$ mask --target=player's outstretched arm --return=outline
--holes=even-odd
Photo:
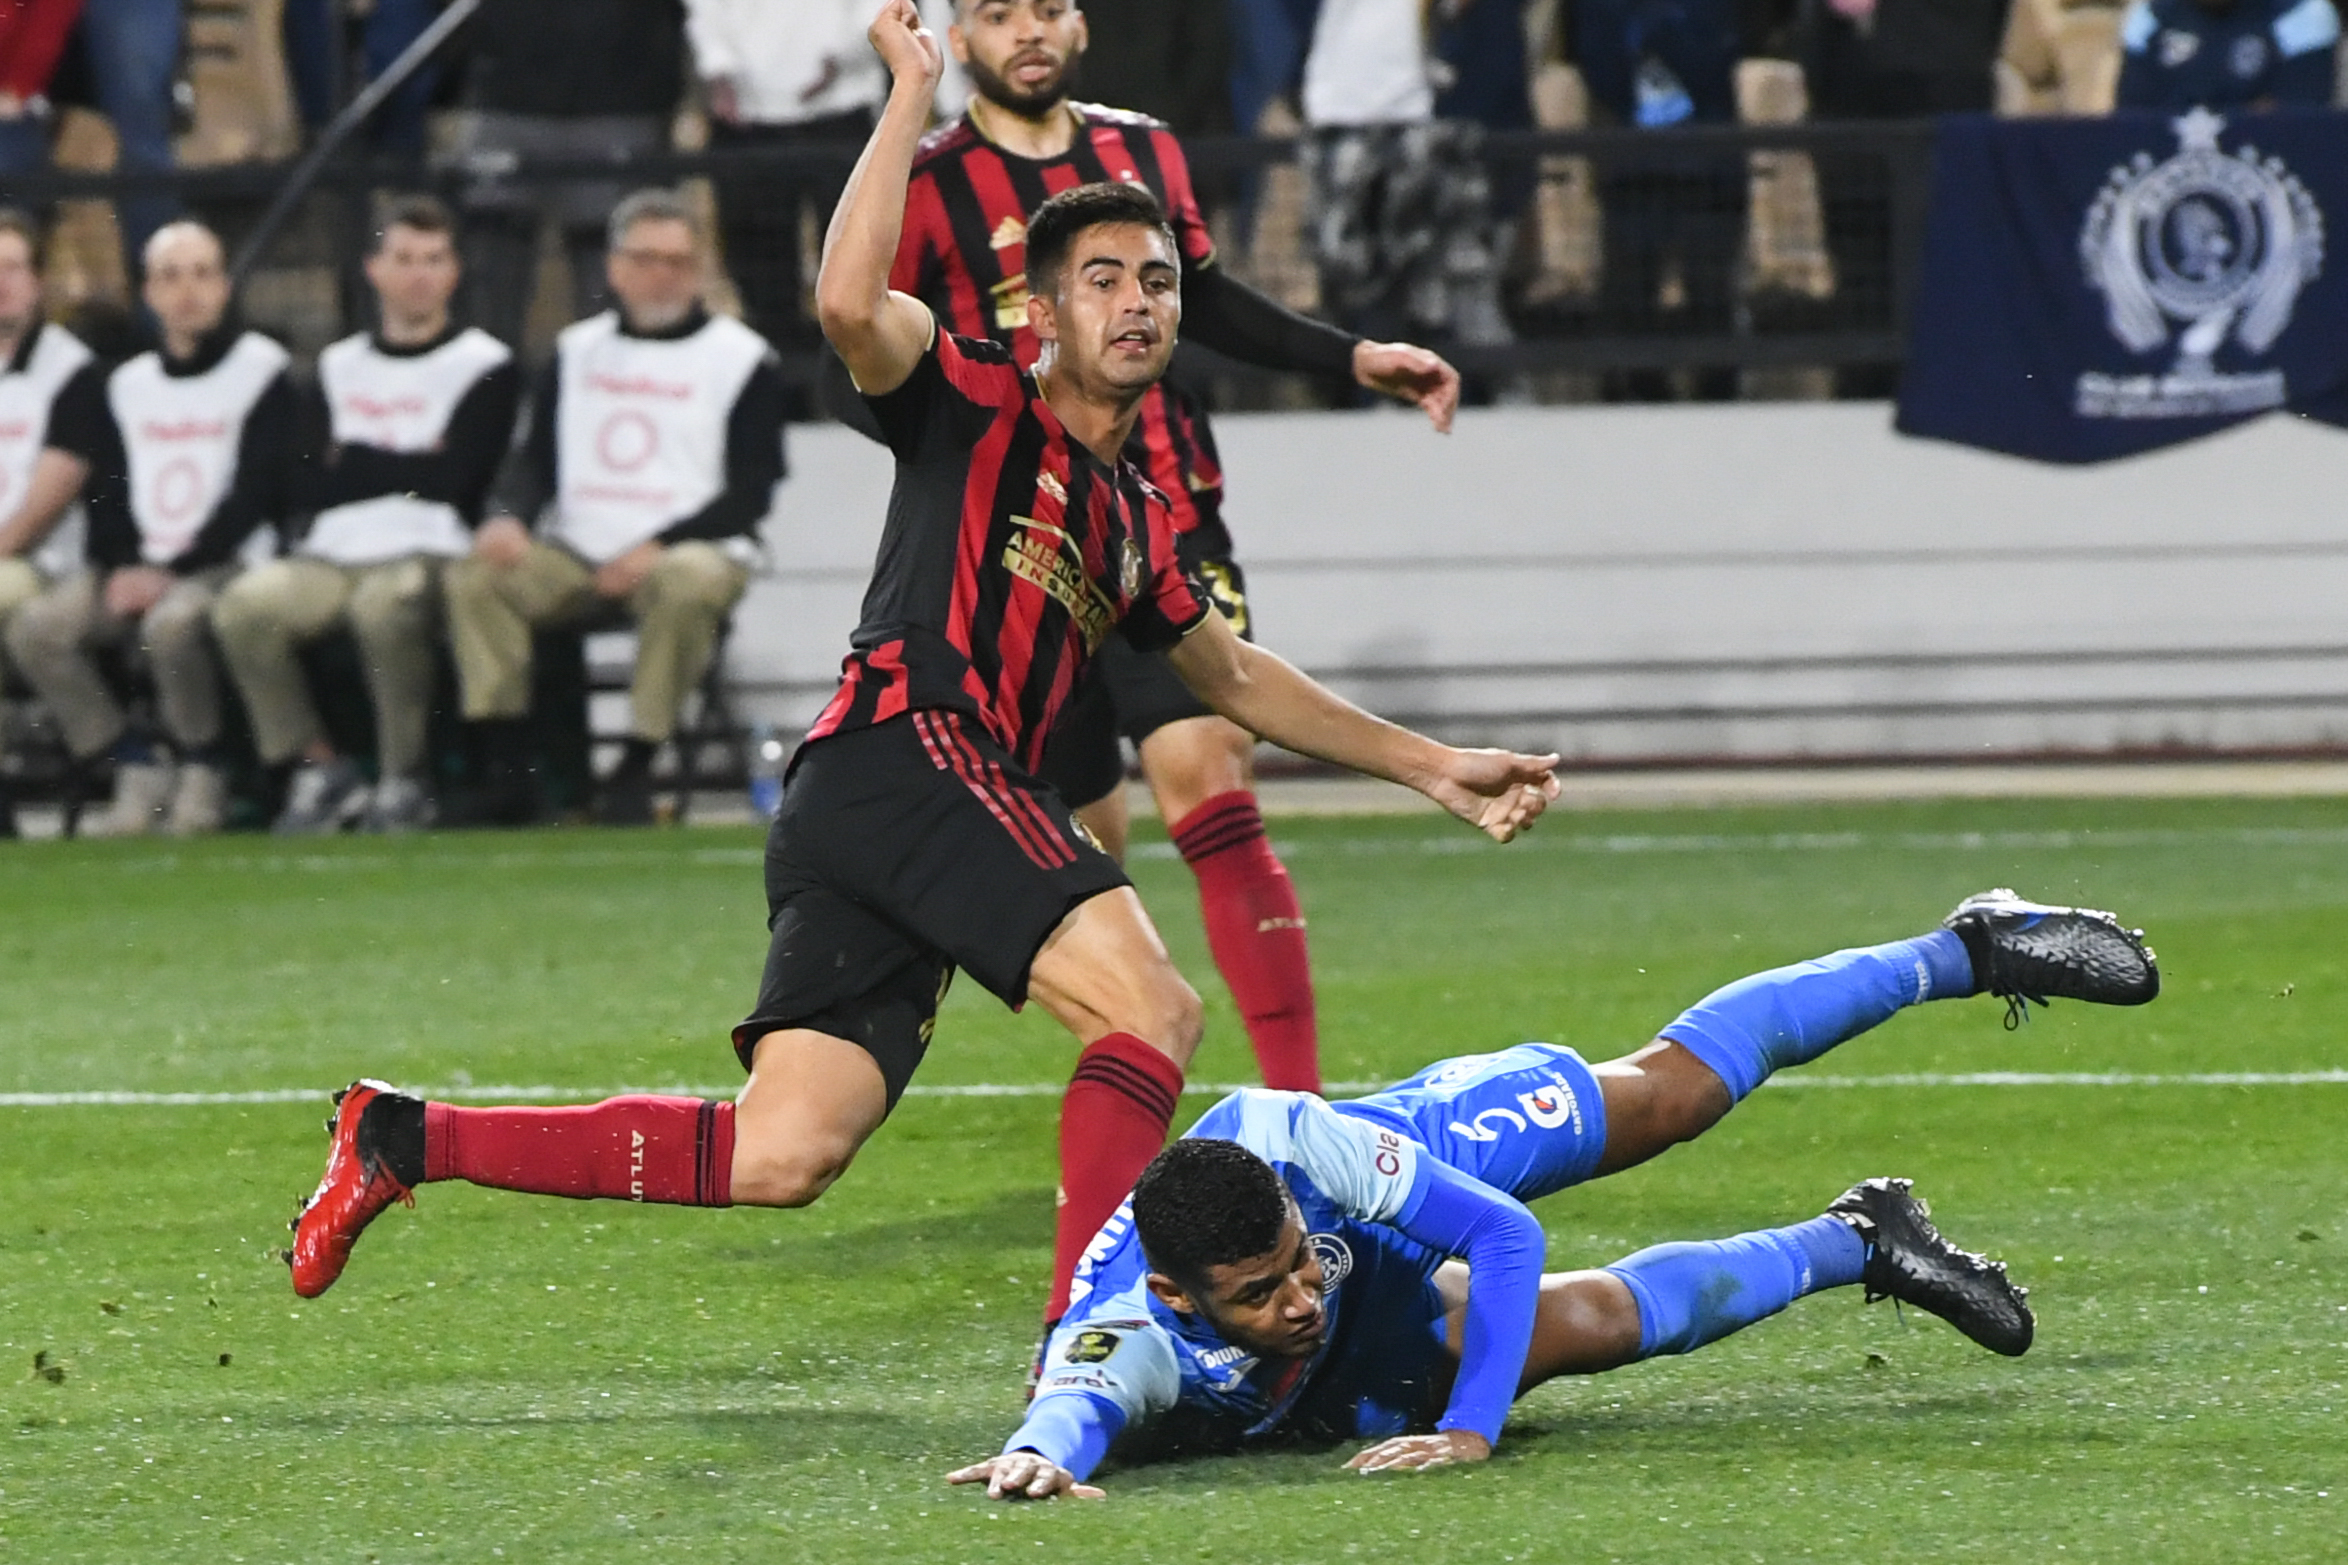
[[[1201,700],[1242,727],[1292,751],[1411,787],[1502,843],[1529,828],[1561,790],[1554,771],[1561,757],[1453,748],[1371,715],[1332,693],[1269,651],[1241,641],[1219,614],[1211,613],[1168,655],[1178,674]]]
[[[1278,370],[1330,376],[1347,375],[1361,386],[1421,408],[1439,434],[1449,432],[1460,397],[1459,373],[1439,355],[1411,344],[1371,342],[1320,320],[1291,310],[1235,277],[1211,259],[1190,268],[1184,276],[1183,337],[1244,363]]]
[[[1011,1500],[1060,1498],[1104,1499],[1104,1490],[1078,1481],[1075,1475],[1040,1453],[1030,1450],[1012,1452],[948,1473],[947,1482],[958,1485],[985,1483],[989,1498]]]
[[[929,346],[934,323],[927,308],[911,297],[890,291],[888,280],[900,239],[911,169],[943,67],[938,40],[923,27],[915,0],[885,0],[867,35],[893,77],[887,104],[833,214],[815,294],[822,329],[863,392],[879,396],[903,385]]]

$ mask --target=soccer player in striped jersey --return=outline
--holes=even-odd
[[[1347,1463],[1359,1472],[1406,1470],[1488,1458],[1512,1400],[1541,1381],[1699,1349],[1823,1289],[1857,1285],[1941,1316],[1978,1344],[2011,1357],[2028,1351],[2035,1319],[2004,1269],[1943,1239],[1907,1180],[1867,1179],[1810,1220],[1715,1241],[1656,1245],[1604,1268],[1543,1276],[1544,1234],[1524,1202],[1636,1165],[1704,1132],[1775,1071],[1809,1062],[1915,1004],[1992,993],[2017,1008],[2054,997],[2117,1005],[2145,1004],[2160,988],[2154,955],[2108,913],[2033,904],[2002,888],[1968,898],[1932,933],[1756,974],[1707,996],[1636,1053],[1592,1067],[1573,1049],[1543,1042],[1435,1063],[1388,1090],[1346,1103],[1251,1089],[1222,1101],[1150,1166],[1082,1258],[1071,1308],[1051,1339],[1029,1413],[998,1456],[948,1475],[1007,1499],[1101,1494],[1083,1482],[1114,1446],[1130,1457],[1165,1448],[1230,1448],[1277,1436],[1374,1441]]]
[[[886,110],[835,214],[817,292],[823,324],[898,458],[888,523],[840,687],[793,761],[766,854],[771,948],[757,1004],[733,1036],[751,1080],[735,1104],[646,1095],[580,1108],[458,1109],[363,1081],[340,1096],[326,1175],[294,1227],[293,1282],[307,1296],[331,1286],[363,1226],[419,1181],[449,1179],[536,1193],[705,1205],[805,1206],[821,1196],[890,1112],[926,1051],[944,988],[958,967],[1014,1008],[1035,998],[1085,1046],[1062,1107],[1057,1300],[1081,1251],[1162,1145],[1201,1026],[1199,999],[1173,968],[1128,879],[1034,771],[1054,722],[1109,634],[1169,653],[1184,681],[1217,711],[1289,748],[1413,787],[1501,842],[1530,826],[1557,793],[1556,757],[1453,749],[1367,715],[1237,636],[1180,567],[1166,501],[1124,456],[1145,395],[1166,370],[1181,318],[1179,254],[1155,196],[1129,184],[1084,185],[1044,203],[1030,225],[1031,323],[1047,347],[1032,373],[999,345],[943,332],[929,307],[889,286],[913,159],[943,63],[911,0],[888,0],[870,33],[894,80]]]
[[[1458,376],[1438,355],[1409,345],[1373,343],[1284,308],[1232,277],[1219,264],[1180,144],[1167,126],[1146,116],[1069,98],[1087,40],[1087,22],[1075,0],[960,0],[948,42],[974,86],[967,114],[925,140],[917,157],[892,285],[929,305],[948,331],[1005,344],[1023,367],[1035,365],[1041,346],[1027,319],[1027,218],[1048,196],[1084,183],[1114,181],[1144,185],[1163,203],[1181,252],[1185,338],[1247,363],[1355,382],[1423,406],[1437,429],[1447,429],[1458,399]],[[1267,1086],[1319,1090],[1317,1030],[1304,915],[1289,877],[1269,844],[1253,790],[1253,737],[1201,703],[1161,659],[1112,643],[1054,738],[1042,772],[1112,853],[1122,857],[1126,826],[1120,734],[1132,740],[1173,840],[1196,875],[1210,947],[1243,1019]],[[1129,455],[1170,503],[1181,561],[1243,637],[1254,632],[1244,579],[1222,516],[1223,477],[1206,411],[1176,383],[1162,380],[1144,399]]]

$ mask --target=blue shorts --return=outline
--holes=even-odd
[[[1384,1124],[1428,1148],[1437,1159],[1527,1203],[1588,1179],[1596,1172],[1606,1141],[1604,1105],[1596,1077],[1571,1047],[1528,1042],[1501,1052],[1439,1061],[1395,1086],[1364,1098],[1332,1103],[1335,1112]]]

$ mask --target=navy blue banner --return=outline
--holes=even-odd
[[[2348,113],[2285,111],[2224,117],[2196,111],[2180,117],[2133,111],[2098,120],[2008,120],[1952,116],[1939,132],[1931,206],[1898,417],[1900,431],[2070,464],[2116,458],[2195,438],[2281,408],[2348,424],[2348,260],[2327,243],[2348,218]]]

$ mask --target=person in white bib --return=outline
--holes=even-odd
[[[182,221],[161,228],[146,246],[143,298],[161,328],[161,345],[101,374],[78,377],[57,400],[46,446],[75,461],[88,520],[84,570],[50,588],[10,618],[6,649],[30,685],[53,711],[83,778],[94,776],[111,757],[116,781],[112,808],[90,828],[106,834],[210,832],[223,825],[228,795],[219,755],[224,710],[208,612],[258,530],[285,518],[294,450],[295,400],[284,346],[229,322],[232,292],[220,239],[201,224]],[[134,724],[100,670],[96,654],[105,647],[136,647],[153,673],[159,733]]]
[[[94,359],[90,349],[64,328],[45,322],[42,310],[40,231],[32,217],[16,209],[0,208],[0,632],[16,610],[39,595],[54,574],[55,529],[78,496],[78,474],[70,460],[44,448],[51,410],[67,383]],[[14,804],[4,773],[0,773],[0,839],[17,836]]]
[[[527,428],[500,476],[470,556],[448,567],[444,591],[466,718],[479,725],[489,779],[479,813],[489,821],[519,823],[537,812],[527,724],[532,681],[532,631],[544,627],[632,618],[639,638],[632,693],[632,734],[617,770],[603,782],[597,813],[608,824],[647,824],[653,819],[652,764],[675,730],[682,704],[705,674],[727,615],[746,589],[763,524],[782,476],[784,387],[773,351],[749,326],[708,312],[701,300],[707,245],[692,207],[667,190],[649,190],[627,197],[611,216],[607,270],[618,308],[567,327],[534,390]]]
[[[340,340],[321,353],[316,381],[302,392],[305,464],[300,502],[316,516],[290,555],[245,572],[223,592],[211,615],[222,653],[251,718],[261,762],[293,770],[275,829],[284,836],[330,832],[361,816],[370,831],[400,831],[429,824],[433,803],[426,779],[426,734],[440,647],[436,628],[442,567],[469,552],[490,484],[511,442],[520,389],[520,374],[508,347],[483,331],[453,325],[449,307],[461,277],[452,216],[435,200],[413,197],[389,209],[364,268],[379,305],[379,329]],[[358,645],[374,710],[378,780],[371,790],[355,761],[335,751],[299,659],[301,647],[346,623]]]

